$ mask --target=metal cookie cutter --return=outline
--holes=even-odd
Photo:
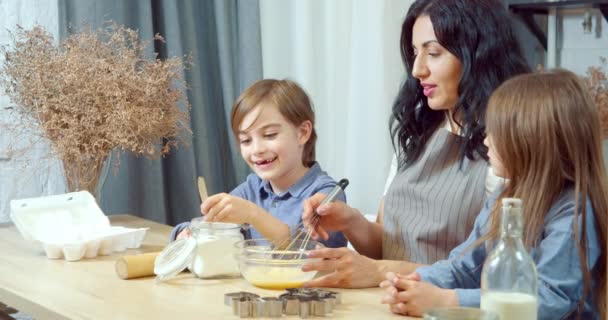
[[[261,300],[257,294],[246,292],[236,292],[234,293],[228,293],[224,295],[224,303],[232,308],[233,314],[242,318],[246,318],[258,316],[258,314],[263,313],[263,307],[259,305],[259,300]],[[258,310],[262,310],[261,312]]]
[[[289,288],[285,290],[289,292],[288,293],[280,296],[290,295],[297,296],[307,296],[312,298],[316,298],[325,299],[332,297],[336,299],[337,304],[341,304],[341,297],[340,293],[317,288]]]
[[[287,315],[298,315],[299,313],[299,300],[297,296],[289,295],[290,294],[285,294],[280,296],[280,298],[283,302],[284,308],[284,313]]]
[[[275,317],[281,317],[283,313],[283,301],[275,297],[267,297],[261,298],[256,294],[245,292],[237,292],[233,293],[224,294],[224,303],[232,308],[234,315],[243,318],[268,317],[274,318]]]
[[[299,299],[299,314],[300,318],[304,318],[302,319],[309,318],[311,315],[311,300],[313,300],[309,297],[302,297],[300,298]]]
[[[286,315],[298,315],[302,318],[307,318],[313,316],[325,316],[330,315],[333,311],[334,306],[340,303],[340,293],[320,289],[298,288],[289,288],[288,292],[279,296],[284,301],[284,311]]]
[[[233,308],[233,313],[241,318],[264,317],[264,307],[263,300],[258,297],[250,297],[246,296],[241,298],[235,302],[236,308]]]
[[[311,313],[315,316],[321,316],[323,317],[332,313],[333,311],[333,302],[330,301],[326,299],[314,298],[312,300],[311,309]]]
[[[333,311],[334,306],[341,303],[341,297],[339,293],[320,289],[294,288],[292,289],[287,289],[287,293],[282,294],[278,298],[272,297],[268,297],[260,298],[257,294],[246,292],[238,292],[225,294],[224,299],[224,303],[232,308],[233,314],[241,318],[268,317],[274,318],[281,317],[283,313],[287,315],[297,315],[301,318],[309,318],[315,316],[319,316],[324,317],[330,315]]]
[[[265,297],[263,298],[262,298],[264,302],[264,316],[273,318],[280,317],[282,316],[283,312],[283,302],[281,299],[274,297]]]
[[[224,305],[232,307],[236,299],[237,300],[238,300],[243,297],[250,297],[257,298],[260,296],[258,295],[253,293],[242,291],[240,292],[228,293],[224,295]]]

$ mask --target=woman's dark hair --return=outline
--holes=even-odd
[[[411,5],[402,26],[400,43],[402,59],[406,68],[406,79],[400,89],[392,110],[390,121],[390,129],[394,147],[397,151],[400,169],[418,159],[430,138],[446,118],[445,111],[431,110],[418,79],[413,77],[412,72],[415,57],[412,42],[412,29],[417,18],[423,16],[430,17],[438,42],[458,59],[462,65],[462,73],[458,88],[459,98],[453,110],[454,119],[460,128],[461,134],[466,140],[461,150],[461,158],[475,159],[478,155],[487,160],[487,149],[483,144],[485,133],[484,117],[488,100],[493,90],[510,77],[530,71],[512,30],[510,17],[505,7],[497,0],[418,0]]]

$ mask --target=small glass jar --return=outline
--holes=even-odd
[[[197,241],[196,253],[188,269],[198,277],[203,278],[222,276],[239,276],[240,274],[237,262],[235,258],[236,249],[235,243],[244,239],[240,224],[213,222],[205,222],[201,216],[192,220],[189,227],[192,237]]]
[[[190,237],[176,240],[167,246],[156,259],[154,269],[158,281],[169,280],[187,268],[199,278],[224,277],[239,277],[240,273],[235,255],[237,249],[235,243],[244,239],[241,230],[241,225],[231,223],[205,222],[201,216],[192,220],[189,228],[191,233]]]

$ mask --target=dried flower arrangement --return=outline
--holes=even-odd
[[[595,66],[589,67],[583,80],[588,87],[590,95],[594,100],[599,112],[600,117],[600,121],[602,125],[603,137],[608,138],[608,68],[607,58],[600,57],[600,66]]]
[[[109,23],[106,27],[95,30],[86,28],[70,36],[59,44],[55,43],[52,35],[39,26],[27,31],[20,27],[12,35],[12,43],[3,48],[4,61],[0,70],[0,84],[13,104],[6,110],[19,119],[18,127],[23,130],[35,133],[51,142],[53,153],[63,161],[69,191],[84,190],[95,192],[101,168],[111,152],[121,152],[128,151],[149,157],[167,154],[188,132],[188,104],[185,98],[185,83],[182,75],[184,63],[182,58],[158,59],[156,54],[151,58],[145,58],[144,53],[150,42],[140,41],[136,31]],[[164,40],[158,34],[153,40]]]

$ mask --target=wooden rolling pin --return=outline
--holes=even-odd
[[[115,268],[117,275],[122,279],[130,279],[149,276],[154,276],[154,265],[156,257],[161,253],[159,252],[152,252],[143,254],[122,256],[116,261]]]

